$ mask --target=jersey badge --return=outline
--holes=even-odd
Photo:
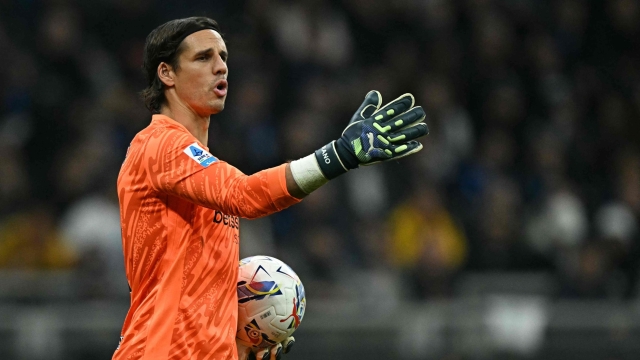
[[[192,159],[204,167],[207,167],[214,162],[219,160],[211,154],[200,146],[197,142],[195,142],[186,148],[182,151]]]

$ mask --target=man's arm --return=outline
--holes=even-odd
[[[332,179],[362,165],[370,165],[378,162],[400,158],[418,152],[423,146],[414,139],[428,134],[428,128],[422,121],[426,117],[421,107],[415,106],[412,94],[406,94],[380,108],[381,95],[376,91],[370,91],[339,139],[331,142],[315,152],[301,159],[247,176],[231,165],[217,159],[207,152],[190,134],[174,131],[159,131],[148,140],[147,167],[151,180],[152,187],[159,191],[174,195],[203,206],[246,218],[256,218],[280,211],[294,204]]]
[[[286,182],[287,189],[290,195],[298,199],[302,199],[308,195],[308,194],[301,190],[299,186],[294,179],[291,169],[290,163],[287,163],[285,172]]]
[[[247,218],[255,218],[268,215],[282,210],[301,201],[289,193],[288,187],[291,187],[294,193],[299,195],[294,186],[287,186],[287,164],[263,170],[251,175],[246,175],[231,165],[214,157],[190,134],[180,129],[165,128],[153,133],[145,143],[145,147],[140,155],[144,158],[143,162],[149,177],[149,185],[158,192],[175,196],[205,207],[218,210],[226,214]]]

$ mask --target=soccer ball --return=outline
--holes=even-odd
[[[283,341],[297,329],[304,315],[306,307],[306,301],[304,288],[299,278],[291,268],[281,261],[275,258],[267,256],[254,256],[240,260],[237,288],[238,302],[238,325],[237,338],[247,346],[258,348],[269,347]]]

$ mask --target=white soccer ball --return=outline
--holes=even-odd
[[[238,319],[237,338],[247,346],[258,348],[269,347],[283,341],[297,329],[304,315],[306,307],[306,301],[304,288],[299,278],[291,268],[281,261],[275,258],[267,256],[254,256],[240,260],[237,288],[239,312],[238,310]]]

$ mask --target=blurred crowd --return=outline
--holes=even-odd
[[[129,142],[151,119],[138,94],[146,86],[141,69],[143,45],[147,34],[165,20],[203,14],[219,21],[229,50],[230,89],[225,112],[212,117],[209,144],[212,153],[248,174],[305,156],[338,136],[369,89],[379,90],[387,102],[408,91],[426,111],[430,133],[420,154],[384,165],[357,169],[325,186],[296,206],[264,219],[241,222],[242,255],[270,254],[290,264],[319,297],[390,290],[415,299],[456,297],[456,280],[468,272],[548,272],[558,284],[554,296],[580,298],[633,298],[638,296],[640,257],[640,5],[636,0],[317,0],[151,1],[100,0],[0,1],[0,49],[5,65],[0,68],[0,245],[0,268],[10,270],[71,270],[79,274],[79,296],[92,298],[126,295],[115,182]]]

